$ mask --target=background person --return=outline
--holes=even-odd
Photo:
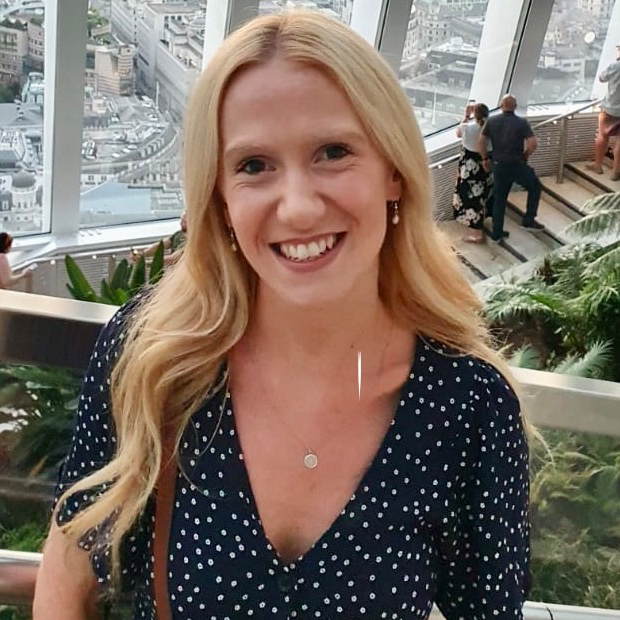
[[[620,41],[616,46],[616,60],[603,70],[599,75],[599,81],[607,83],[608,87],[606,97],[602,104],[598,119],[599,123],[597,136],[595,140],[595,159],[593,163],[586,164],[586,168],[598,174],[603,174],[603,162],[609,143],[610,137],[616,136],[613,152],[613,164],[611,176],[612,181],[620,181]]]
[[[510,94],[505,94],[500,103],[501,114],[489,117],[482,130],[478,144],[485,170],[490,173],[491,167],[486,140],[490,139],[493,145],[493,197],[493,229],[492,238],[497,241],[508,237],[510,232],[503,230],[508,195],[514,181],[526,189],[528,194],[526,209],[521,226],[532,231],[541,230],[545,227],[536,220],[541,191],[541,185],[532,167],[527,163],[529,158],[537,148],[537,140],[527,120],[515,114],[517,103],[516,98]]]
[[[164,265],[176,263],[179,259],[183,248],[186,242],[187,230],[187,223],[185,211],[181,216],[180,221],[180,229],[174,232],[172,235],[150,245],[142,250],[132,249],[131,256],[134,262],[141,256],[148,258],[152,257],[162,241],[164,245],[164,252],[169,252],[164,254]]]
[[[482,128],[488,117],[489,111],[487,106],[482,103],[471,103],[466,106],[463,120],[456,130],[457,136],[462,139],[462,150],[458,165],[458,174],[453,199],[454,217],[458,222],[469,226],[470,233],[462,238],[467,242],[476,243],[484,243],[485,237],[483,222],[486,215],[486,208],[492,188],[492,175],[483,168],[482,157],[478,151],[478,142]],[[487,141],[487,152],[491,152],[491,144]]]
[[[12,268],[7,257],[8,252],[11,250],[13,242],[13,237],[9,234],[5,232],[0,232],[0,289],[9,289],[11,288],[20,281],[32,277],[31,268],[25,268],[17,274],[13,274]]]
[[[94,593],[116,583],[135,590],[135,618],[153,617],[155,589],[160,620],[168,606],[171,618],[334,618],[427,617],[435,599],[446,617],[519,618],[528,582],[528,455],[519,402],[505,378],[506,366],[489,346],[478,297],[462,273],[457,258],[433,221],[430,175],[423,141],[409,102],[390,67],[364,39],[338,21],[312,12],[291,12],[254,19],[229,36],[198,79],[186,116],[184,173],[189,233],[183,256],[149,294],[121,310],[100,335],[81,396],[74,441],[60,479],[61,494],[39,572],[33,618],[81,618]],[[163,548],[163,565],[150,559]]]

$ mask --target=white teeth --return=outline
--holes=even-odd
[[[321,255],[327,250],[331,250],[334,246],[336,242],[336,236],[332,234],[325,237],[317,241],[314,241],[308,244],[280,244],[279,248],[282,255],[289,259],[297,261],[302,261],[315,258]]]

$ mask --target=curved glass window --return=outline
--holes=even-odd
[[[531,93],[529,104],[549,103],[567,103],[590,99],[597,74],[600,59],[614,6],[614,0],[555,0],[552,12],[539,59]]]
[[[177,217],[184,209],[180,178],[180,144],[182,119],[190,91],[201,69],[204,43],[206,1],[191,3],[143,3],[136,0],[109,3],[102,0],[91,0],[89,4],[82,150],[80,227],[89,227]]]
[[[428,135],[457,123],[469,98],[476,61],[486,14],[488,0],[414,0],[412,6],[400,69],[399,79],[413,105],[423,133]]]
[[[0,229],[17,235],[44,232],[42,223],[50,218],[43,218],[43,146],[44,86],[43,82],[44,58],[44,15],[45,3],[41,0],[24,3],[0,3]]]
[[[259,14],[265,14],[298,8],[308,10],[318,10],[339,19],[348,25],[350,24],[354,0],[260,0],[259,5]]]

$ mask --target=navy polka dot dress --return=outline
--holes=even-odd
[[[224,388],[196,413],[182,440],[168,559],[169,590],[174,620],[301,619],[427,619],[434,601],[448,620],[519,619],[529,581],[528,452],[515,395],[495,369],[472,357],[456,356],[437,342],[418,338],[412,370],[402,390],[395,417],[369,469],[337,519],[308,552],[291,564],[281,560],[262,530],[235,428],[234,415]],[[82,392],[72,447],[61,473],[58,491],[108,462],[116,445],[108,406],[108,370],[122,337],[122,310],[103,331],[94,350]],[[123,587],[134,592],[134,619],[156,618],[152,590],[152,538],[154,506],[153,501],[122,546]],[[93,568],[103,587],[109,580],[106,547],[93,549]],[[80,492],[63,505],[57,520],[64,522],[93,498]],[[92,549],[92,537],[81,544]]]

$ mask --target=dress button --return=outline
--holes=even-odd
[[[289,592],[293,587],[294,583],[293,579],[291,575],[287,573],[283,573],[278,576],[277,581],[280,591],[285,592]]]

